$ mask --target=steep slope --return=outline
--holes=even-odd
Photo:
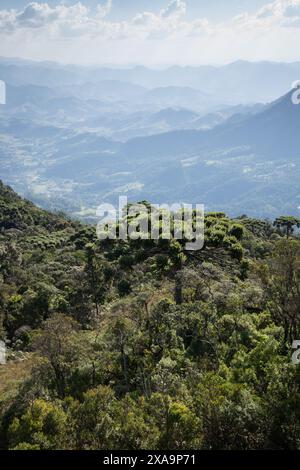
[[[259,155],[265,155],[272,158],[281,157],[298,157],[300,153],[298,138],[300,127],[300,107],[292,103],[292,91],[254,115],[235,115],[224,123],[209,131],[198,131],[182,130],[149,137],[132,139],[124,146],[124,153],[133,157],[139,156],[143,150],[143,156],[162,155],[179,155],[196,153],[202,150],[214,150],[242,146],[247,146]]]
[[[52,214],[39,208],[29,201],[23,199],[19,196],[9,187],[5,185],[0,180],[0,230],[3,234],[7,230],[14,229],[16,230],[15,234],[22,233],[23,237],[26,231],[39,230],[51,233],[52,232],[63,230],[68,228],[72,228],[72,223],[62,216]]]

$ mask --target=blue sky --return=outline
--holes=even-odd
[[[171,65],[221,64],[241,59],[248,60],[260,60],[289,61],[300,60],[300,56],[296,45],[300,43],[300,0],[81,0],[81,2],[52,0],[45,0],[32,2],[24,0],[0,0],[0,56],[16,56],[28,59],[41,60],[53,60],[70,63],[133,65],[140,64],[156,67]]]
[[[238,14],[246,10],[252,12],[268,2],[265,0],[187,0],[186,2],[188,9],[187,17],[204,16],[209,18],[218,20],[225,19]],[[163,0],[114,0],[110,18],[115,19],[125,19],[141,11],[156,11],[164,7],[167,2]],[[30,2],[27,0],[0,0],[1,8],[23,8]],[[76,1],[66,1],[62,2],[59,0],[43,0],[52,6],[58,5],[62,3],[69,5],[76,3]],[[97,4],[102,2],[99,0],[81,0],[82,4],[95,8]]]
[[[266,0],[187,0],[187,18],[192,18],[198,16],[206,16],[208,19],[217,20],[225,19],[240,13],[245,10],[254,11],[258,8],[266,3]],[[121,17],[125,18],[141,10],[157,11],[165,6],[166,2],[163,0],[115,0],[112,13],[116,18]],[[97,3],[97,0],[88,2],[92,5]]]

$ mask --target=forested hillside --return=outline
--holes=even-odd
[[[300,241],[294,228],[300,221],[283,217],[275,223],[243,217],[232,221],[222,213],[210,213],[205,216],[205,246],[200,252],[186,252],[178,240],[98,241],[94,227],[69,220],[62,214],[51,214],[18,197],[11,189],[0,183],[0,337],[7,345],[7,363],[0,366],[0,449],[300,449],[300,366],[292,364],[292,341],[300,338]]]

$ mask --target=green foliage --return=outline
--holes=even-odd
[[[238,240],[240,240],[243,238],[244,232],[244,228],[242,225],[238,224],[234,224],[230,227],[229,234],[230,235],[234,237]]]
[[[122,279],[117,285],[118,292],[121,297],[128,295],[131,291],[131,286],[129,281],[125,279]]]
[[[295,227],[300,228],[300,219],[295,217],[289,216],[281,216],[274,221],[274,226],[279,229],[283,229],[286,233],[288,239],[293,232]]]
[[[9,360],[0,370],[0,448],[26,450],[81,449],[175,449],[300,449],[300,369],[291,363],[291,342],[300,337],[300,241],[292,229],[299,223],[293,218],[279,218],[274,227],[268,222],[244,217],[232,220],[220,211],[205,216],[205,246],[200,252],[185,252],[185,240],[168,239],[148,240],[97,240],[95,228],[67,220],[61,215],[49,214],[16,196],[10,189],[0,184],[0,338],[8,343]]]
[[[11,449],[26,450],[42,450],[61,449],[65,448],[65,444],[67,436],[67,416],[61,407],[45,401],[41,399],[37,399],[31,404],[23,415],[19,418],[14,418],[8,429],[8,436]]]

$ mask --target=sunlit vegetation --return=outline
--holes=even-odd
[[[286,230],[286,218],[275,224],[242,216],[234,221],[221,212],[205,214],[205,246],[200,252],[187,252],[182,240],[97,240],[95,228],[68,220],[62,215],[50,214],[21,199],[8,188],[0,184],[0,337],[8,346],[8,362],[0,367],[0,448],[8,449],[300,449],[300,367],[291,363],[292,341],[300,338],[300,242],[296,231]]]

